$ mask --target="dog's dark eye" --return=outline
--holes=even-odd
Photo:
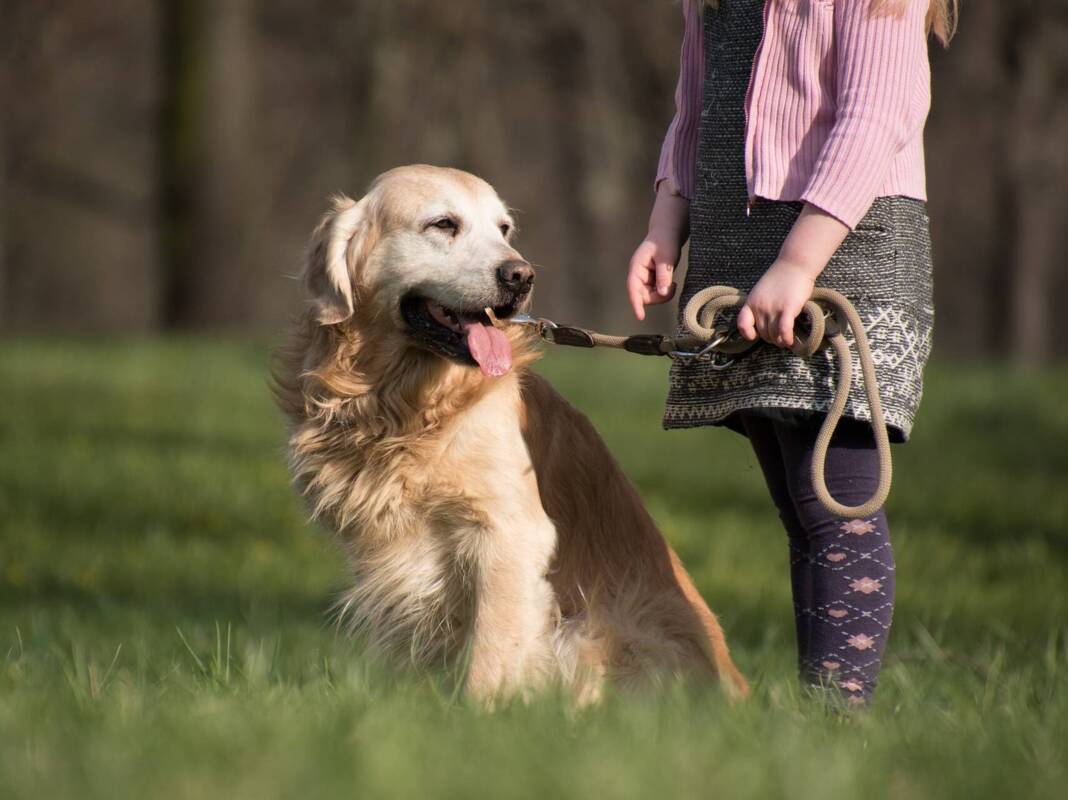
[[[499,228],[503,236],[507,238],[510,233],[512,229],[510,225],[506,223],[502,223]]]
[[[446,217],[433,221],[430,226],[441,230],[445,230],[455,234],[459,229],[458,223],[452,217]]]

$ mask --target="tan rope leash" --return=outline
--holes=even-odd
[[[821,504],[833,514],[847,518],[860,518],[874,515],[884,504],[891,488],[892,464],[889,439],[882,410],[873,359],[863,324],[854,306],[846,297],[831,289],[816,288],[802,311],[810,329],[807,334],[797,329],[791,352],[801,358],[809,358],[828,342],[836,354],[840,372],[833,400],[819,431],[814,449],[811,470],[814,491]],[[544,340],[555,344],[583,347],[601,346],[622,349],[638,354],[670,356],[675,359],[708,361],[715,369],[727,369],[736,358],[758,345],[745,340],[733,330],[715,328],[715,322],[720,312],[743,306],[747,295],[732,287],[714,286],[696,293],[685,306],[683,316],[687,334],[678,338],[656,335],[613,336],[571,326],[561,326],[547,319],[516,316],[506,322],[532,326]],[[826,456],[833,435],[843,415],[853,382],[854,362],[844,332],[847,327],[852,333],[859,361],[880,463],[879,484],[870,499],[859,506],[846,506],[833,498],[827,488],[825,477]]]

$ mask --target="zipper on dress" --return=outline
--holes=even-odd
[[[744,133],[745,143],[745,167],[747,190],[753,174],[753,158],[750,121],[751,113],[750,109],[756,75],[768,31],[769,11],[771,4],[771,0],[765,0],[763,8],[763,23],[761,36],[756,49],[750,73],[746,94],[744,111],[745,117]],[[746,209],[746,216],[749,217],[756,200],[755,194],[749,193]]]

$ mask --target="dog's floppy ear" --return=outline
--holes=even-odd
[[[326,214],[313,234],[304,271],[303,282],[315,308],[316,316],[322,325],[342,323],[354,314],[354,292],[350,265],[354,265],[366,252],[369,245],[371,225],[368,196],[357,202],[343,195],[334,198],[332,210]]]

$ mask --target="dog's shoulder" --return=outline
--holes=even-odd
[[[536,373],[528,371],[521,375],[521,431],[536,468],[540,472],[568,465],[568,470],[588,468],[591,462],[613,462],[602,438],[586,415],[558,393],[547,379]]]

